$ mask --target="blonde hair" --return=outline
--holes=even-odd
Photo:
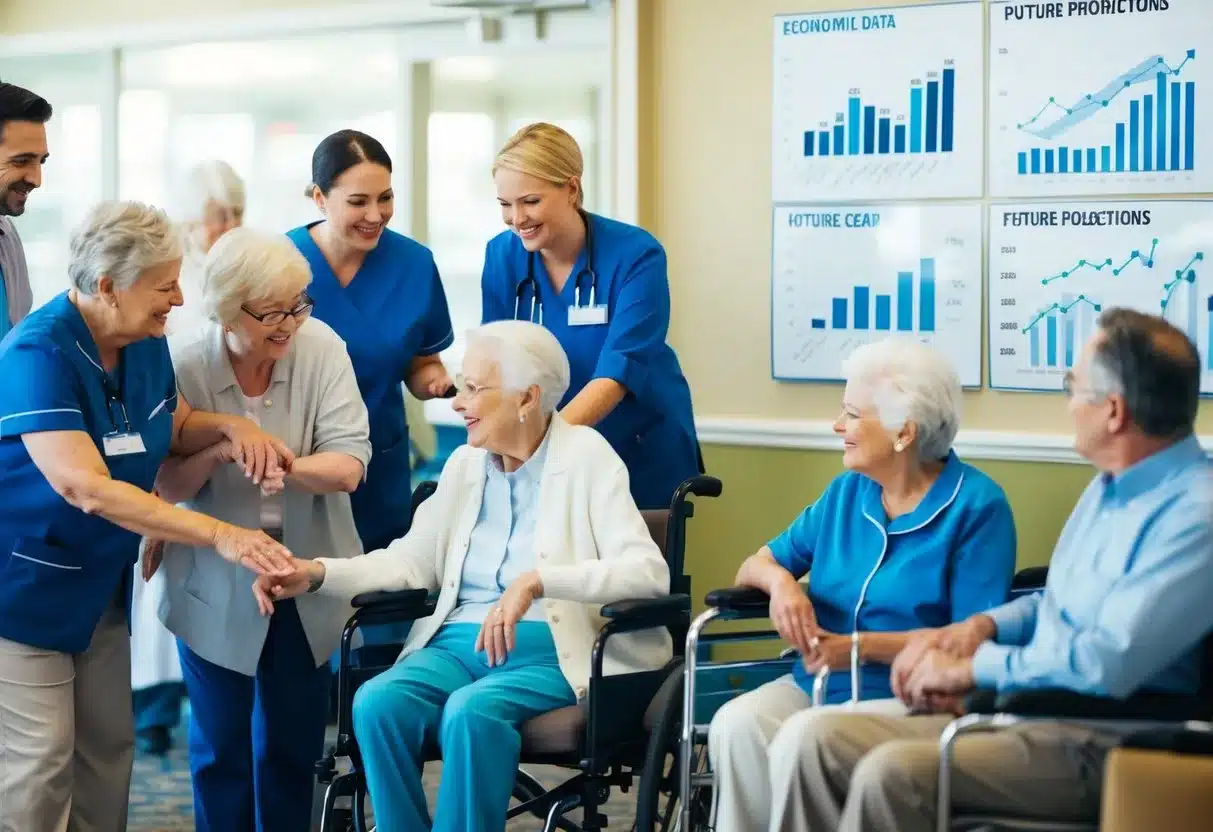
[[[558,187],[567,187],[572,179],[578,179],[579,186],[584,169],[584,162],[581,150],[575,139],[564,129],[546,122],[536,122],[521,128],[508,139],[495,158],[492,168],[493,176],[500,168],[530,176]],[[584,199],[584,189],[579,187],[577,193],[577,207],[581,209]]]
[[[202,307],[210,319],[223,325],[231,324],[240,315],[241,307],[251,301],[264,301],[292,297],[303,292],[310,283],[312,277],[308,261],[285,235],[263,232],[244,227],[229,231],[219,238],[208,253],[203,267],[202,288]]]

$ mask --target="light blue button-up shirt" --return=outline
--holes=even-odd
[[[465,559],[456,607],[448,618],[448,622],[480,623],[512,582],[536,566],[534,535],[538,510],[539,489],[551,429],[530,459],[513,472],[503,472],[497,456],[487,455],[484,492],[479,515],[470,537],[468,552]],[[542,603],[537,601],[529,609],[523,620],[546,621]]]
[[[1123,697],[1143,690],[1193,695],[1199,690],[1202,640],[1213,630],[1213,464],[1194,437],[1189,437],[1114,476],[1099,474],[1085,490],[1063,530],[1051,560],[1046,590],[1001,606],[988,613],[998,627],[995,642],[982,645],[972,659],[976,686],[999,689],[1065,688],[1083,694]]]

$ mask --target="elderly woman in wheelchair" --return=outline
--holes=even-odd
[[[596,430],[567,424],[554,410],[571,381],[568,359],[552,333],[530,322],[504,321],[484,325],[471,333],[454,406],[468,425],[468,444],[455,452],[444,468],[434,495],[419,506],[411,531],[386,549],[347,559],[298,560],[300,575],[283,582],[259,581],[253,589],[266,613],[275,600],[309,591],[346,598],[374,590],[422,589],[439,592],[433,615],[415,623],[396,666],[360,686],[354,701],[353,722],[378,827],[388,831],[432,828],[420,777],[430,744],[439,747],[445,764],[432,825],[439,830],[503,830],[522,744],[519,729],[528,719],[584,699],[591,669],[591,650],[601,625],[600,605],[631,598],[652,598],[669,593],[669,569],[631,497],[625,466]],[[605,674],[661,669],[672,655],[671,637],[664,628],[620,634],[605,648]]]
[[[830,674],[824,688],[824,705],[850,702],[854,708],[902,714],[906,709],[892,694],[889,667],[912,634],[960,621],[1005,601],[1015,565],[1016,535],[1010,507],[1000,486],[959,459],[951,447],[958,427],[959,383],[946,358],[925,345],[893,339],[862,346],[847,359],[843,409],[833,428],[843,441],[845,471],[781,534],[740,565],[735,585],[769,594],[769,614],[777,632],[800,654],[792,672],[727,702],[711,720],[707,747],[715,776],[717,832],[744,832],[791,827],[780,825],[795,815],[797,759],[812,716],[814,678],[842,668],[853,672]],[[809,573],[808,591],[797,581]],[[952,628],[949,638],[964,635]]]

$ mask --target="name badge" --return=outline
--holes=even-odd
[[[145,453],[146,449],[141,434],[132,432],[107,435],[103,439],[103,449],[106,457],[114,457]]]
[[[602,325],[608,323],[608,311],[606,305],[597,305],[593,306],[573,306],[568,309],[568,326],[585,326]]]

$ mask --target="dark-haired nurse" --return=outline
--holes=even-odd
[[[308,261],[314,277],[308,291],[314,303],[313,315],[328,324],[345,341],[369,415],[372,454],[364,482],[351,496],[356,527],[366,552],[382,548],[406,533],[410,522],[411,479],[409,438],[401,383],[421,400],[443,395],[453,383],[438,354],[454,342],[447,301],[431,250],[421,244],[386,227],[393,214],[392,161],[381,143],[369,135],[344,129],[325,138],[313,152],[311,195],[323,219],[287,233]]]

